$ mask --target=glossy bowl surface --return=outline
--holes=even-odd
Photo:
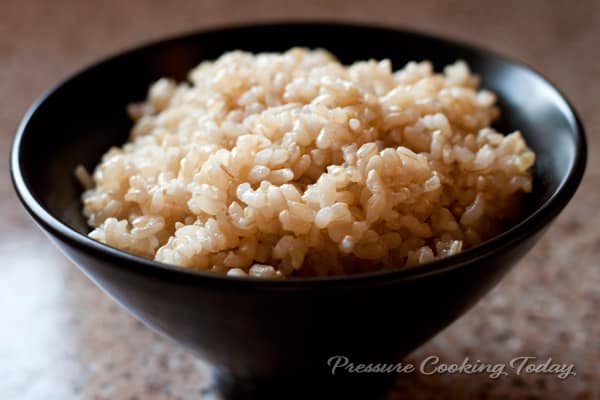
[[[586,165],[586,144],[583,128],[573,108],[561,93],[541,75],[526,66],[489,51],[429,35],[389,28],[333,23],[308,23],[304,22],[234,27],[200,32],[165,40],[124,52],[78,72],[46,93],[29,109],[18,130],[11,153],[11,172],[15,188],[24,206],[47,235],[91,280],[148,326],[199,354],[219,369],[222,384],[229,386],[231,396],[263,396],[293,387],[296,394],[311,383],[326,384],[339,394],[344,389],[355,395],[372,382],[382,388],[394,376],[331,375],[327,359],[341,354],[356,362],[394,363],[452,322],[492,288],[531,247],[576,192]],[[328,49],[344,63],[367,59],[390,58],[395,70],[411,60],[431,60],[437,70],[459,58],[468,62],[473,71],[481,76],[481,86],[496,92],[503,115],[495,126],[504,133],[519,128],[536,154],[534,193],[525,196],[522,214],[501,235],[452,257],[420,266],[391,271],[341,277],[264,280],[228,277],[156,263],[96,242],[85,235],[89,230],[81,214],[80,187],[72,174],[76,165],[83,164],[91,171],[109,147],[125,143],[131,124],[125,112],[127,103],[144,100],[149,84],[164,75],[183,81],[188,71],[202,60],[213,59],[229,50],[283,51],[293,46],[320,47]]]

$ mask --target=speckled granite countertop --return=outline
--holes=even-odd
[[[29,1],[3,0],[0,15],[0,141],[2,160],[0,194],[0,212],[4,223],[0,235],[0,399],[173,399],[210,398],[210,368],[177,346],[157,336],[120,309],[73,267],[43,236],[18,205],[9,181],[6,157],[16,125],[30,102],[50,85],[93,60],[147,40],[197,28],[256,19],[333,18],[407,26],[459,38],[512,55],[540,69],[567,94],[579,110],[589,134],[591,156],[587,174],[578,194],[537,246],[496,289],[466,315],[405,360],[418,366],[427,356],[436,355],[445,363],[462,363],[465,357],[488,363],[506,363],[515,357],[532,356],[540,363],[551,357],[557,363],[574,364],[575,376],[561,381],[553,374],[514,374],[492,381],[487,375],[407,374],[399,376],[396,388],[389,398],[600,399],[600,172],[600,158],[592,156],[600,147],[600,117],[598,95],[600,87],[600,1],[450,1],[382,2],[318,0],[297,3],[223,0],[150,2],[141,0],[119,1]]]

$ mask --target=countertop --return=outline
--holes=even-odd
[[[600,117],[598,96],[600,87],[600,1],[580,1],[386,1],[382,2],[315,0],[291,3],[279,2],[218,0],[198,1],[29,1],[3,0],[0,15],[0,138],[1,156],[0,213],[4,228],[0,230],[0,399],[170,399],[211,398],[209,366],[144,327],[94,286],[49,243],[18,204],[9,179],[7,155],[17,124],[31,102],[49,86],[94,60],[148,40],[195,29],[246,21],[303,18],[341,19],[409,27],[469,41],[520,59],[542,71],[573,101],[587,128],[591,155],[585,180],[574,199],[535,248],[505,280],[468,313],[405,360],[418,366],[429,356],[438,356],[443,363],[462,363],[465,357],[487,363],[507,363],[515,357],[538,357],[533,361],[573,364],[576,375],[563,380],[550,373],[515,374],[492,380],[485,374],[401,374],[390,399],[434,398],[543,399],[600,399],[600,222],[600,159],[593,154],[600,149]]]

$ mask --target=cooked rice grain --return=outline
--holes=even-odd
[[[446,67],[443,73],[434,73],[430,62],[412,62],[394,73],[389,60],[358,62],[346,68],[326,51],[294,48],[282,54],[268,53],[254,55],[239,51],[226,53],[214,62],[204,62],[189,73],[189,82],[178,83],[163,78],[151,86],[146,103],[131,105],[128,112],[136,121],[127,144],[109,150],[95,170],[92,183],[81,169],[76,172],[89,189],[83,195],[84,213],[93,229],[90,237],[124,250],[165,263],[237,276],[276,277],[344,274],[415,265],[460,252],[500,232],[504,221],[517,215],[521,193],[531,191],[532,178],[528,171],[536,159],[518,131],[504,136],[489,126],[498,115],[493,92],[477,89],[478,80],[461,61]]]

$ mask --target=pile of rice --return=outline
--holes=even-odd
[[[345,67],[326,51],[295,48],[283,53],[252,54],[238,51],[226,53],[214,62],[203,62],[189,73],[189,82],[179,83],[162,78],[151,86],[146,103],[130,105],[129,112],[136,121],[127,144],[108,150],[90,178],[81,168],[76,172],[89,187],[83,195],[84,213],[93,229],[89,236],[106,244],[165,263],[236,276],[276,277],[338,275],[415,265],[460,252],[500,232],[504,221],[517,215],[521,194],[532,190],[532,178],[528,171],[536,158],[518,131],[504,136],[489,126],[498,115],[493,92],[477,89],[478,81],[463,61],[447,66],[442,73],[434,73],[430,62],[411,62],[394,73],[389,60],[359,62]]]

